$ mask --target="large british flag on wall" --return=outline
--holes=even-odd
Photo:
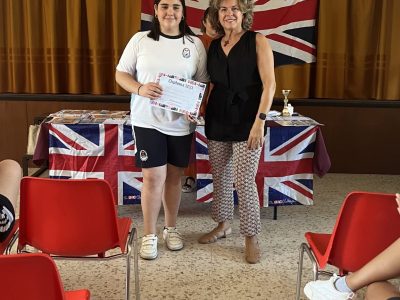
[[[255,0],[253,30],[260,32],[267,36],[274,53],[275,66],[290,64],[309,63],[316,61],[316,23],[318,4],[318,0]],[[188,25],[192,28],[195,33],[199,33],[199,30],[203,13],[209,4],[209,0],[186,0]],[[148,30],[153,16],[153,0],[142,0],[141,26],[142,30]]]
[[[315,143],[318,129],[318,126],[293,126],[285,127],[281,126],[279,127],[268,127],[265,144],[261,155],[259,167],[256,177],[256,181],[260,200],[260,205],[265,207],[272,206],[295,205],[299,204],[306,205],[313,205],[313,162]],[[196,132],[196,156],[197,178],[197,201],[202,202],[207,202],[212,200],[212,194],[213,190],[211,170],[208,158],[207,140],[204,134],[204,127],[197,127]]]
[[[61,124],[50,124],[49,129],[49,175],[53,178],[99,178],[107,180],[109,182],[114,193],[115,199],[118,199],[118,204],[127,204],[140,203],[140,194],[142,183],[141,169],[135,167],[134,156],[135,145],[132,135],[132,127],[127,125],[107,124],[73,124],[69,125]]]

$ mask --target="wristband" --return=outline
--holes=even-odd
[[[140,88],[144,85],[141,85],[138,87],[137,94],[137,95],[141,95],[139,94]]]

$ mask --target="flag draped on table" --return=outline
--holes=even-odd
[[[318,4],[318,0],[255,0],[253,30],[264,34],[268,39],[274,53],[275,66],[304,63],[316,62],[316,21]],[[187,14],[187,22],[196,34],[199,30],[204,10],[208,7],[209,0],[186,0]],[[142,0],[141,5],[142,9],[141,14],[141,30],[149,30],[153,12],[153,0]]]
[[[49,175],[53,178],[99,178],[107,180],[109,182],[114,193],[115,199],[118,199],[118,204],[127,204],[140,203],[140,192],[142,184],[142,176],[140,168],[135,168],[134,155],[135,146],[132,136],[132,129],[130,125],[103,124],[51,124],[49,128]]]
[[[256,181],[260,200],[260,205],[265,207],[270,206],[295,205],[299,204],[306,205],[313,205],[313,161],[316,136],[317,136],[318,126],[291,126],[289,127],[281,126],[279,127],[268,127],[265,144],[261,155],[259,167],[256,177]],[[204,127],[198,127],[196,131],[196,156],[197,178],[197,201],[202,202],[207,202],[212,200],[212,195],[213,189],[211,171],[208,155],[207,140],[204,134]]]

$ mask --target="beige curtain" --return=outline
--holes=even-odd
[[[126,43],[133,34],[139,30],[140,24],[140,1],[126,0],[33,0],[0,0],[0,92],[21,93],[62,93],[81,94],[86,93],[95,94],[122,93],[115,83],[114,77],[115,67]]]
[[[115,67],[124,48],[129,39],[140,27],[140,0],[0,0],[0,93],[26,93],[125,94],[116,84],[114,78]],[[276,69],[277,89],[276,97],[282,97],[280,89],[292,89],[291,98],[369,99],[395,100],[400,98],[400,38],[400,0],[319,0],[317,62],[312,64],[282,66]]]

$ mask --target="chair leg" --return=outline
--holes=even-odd
[[[309,257],[312,263],[313,269],[313,279],[315,282],[318,278],[319,272],[317,262],[311,250],[307,244],[305,244],[304,250],[305,250]]]
[[[127,256],[126,257],[126,300],[129,300],[130,290],[130,260],[131,252],[129,251]]]
[[[32,160],[32,155],[25,154],[24,156],[23,154],[22,160],[22,164],[23,176],[28,176],[28,163],[31,158]]]
[[[131,262],[132,246],[133,244],[134,266],[135,289],[135,298],[136,300],[140,300],[139,278],[138,258],[137,239],[137,231],[133,226],[128,243],[127,269],[126,272],[126,300],[130,299],[129,298],[130,290],[130,270]]]
[[[297,274],[296,291],[296,300],[299,300],[300,298],[300,294],[301,282],[303,265],[304,251],[305,251],[304,248],[308,246],[304,243],[303,242],[300,246],[299,251],[298,270]]]
[[[134,250],[133,248],[134,254],[134,264],[135,286],[135,290],[136,300],[140,300],[140,295],[139,276],[139,270],[138,251],[138,250],[137,230],[135,229],[133,229],[135,230],[133,244],[134,242]]]

